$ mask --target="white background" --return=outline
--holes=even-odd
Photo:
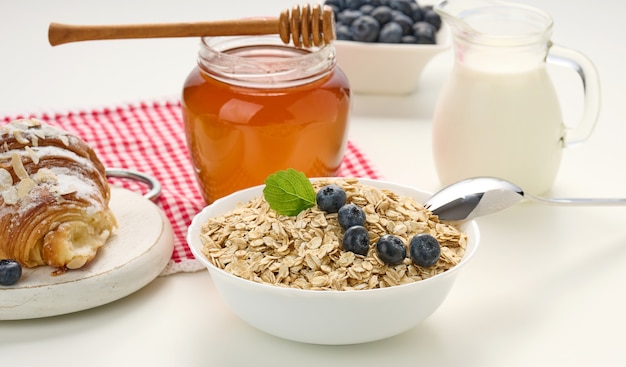
[[[207,273],[179,274],[159,279],[137,293],[112,304],[71,315],[38,320],[0,321],[0,358],[5,365],[27,362],[31,365],[132,365],[179,366],[274,365],[324,366],[381,365],[474,366],[626,366],[626,354],[623,350],[626,329],[624,281],[626,277],[626,208],[560,208],[526,204],[479,220],[483,243],[475,260],[464,269],[445,304],[424,324],[400,336],[367,345],[332,347],[298,344],[268,336],[247,326],[233,315],[219,299]],[[198,39],[171,39],[86,42],[52,47],[47,44],[47,27],[51,21],[80,24],[199,21],[265,15],[274,16],[294,1],[105,0],[4,0],[0,2],[0,116],[91,108],[166,98],[178,98],[185,77],[195,63]],[[567,150],[552,194],[556,196],[626,196],[626,143],[626,104],[624,99],[626,46],[626,5],[620,1],[524,0],[551,13],[555,21],[554,42],[581,50],[594,61],[601,75],[603,105],[599,123],[591,139],[578,148]],[[355,95],[350,137],[368,155],[385,178],[432,191],[439,187],[432,163],[430,128],[433,105],[452,61],[452,50],[436,57],[428,67],[415,94],[399,97]],[[580,110],[580,87],[568,73],[555,71],[567,121],[575,120]]]

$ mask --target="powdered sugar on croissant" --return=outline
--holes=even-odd
[[[104,245],[117,226],[115,218],[109,207],[110,192],[103,165],[91,147],[75,135],[32,119],[21,119],[0,127],[0,258],[13,258],[26,267],[48,265],[62,269],[76,269],[82,267],[95,257],[99,248]]]

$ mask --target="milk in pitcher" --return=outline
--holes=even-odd
[[[468,177],[485,176],[495,176],[523,185],[523,189],[533,193],[542,193],[548,190],[554,181],[560,162],[565,129],[563,125],[558,98],[548,74],[543,66],[526,70],[514,71],[492,72],[486,69],[471,68],[458,63],[453,69],[453,74],[444,87],[434,114],[433,137],[434,158],[441,183],[446,185]]]

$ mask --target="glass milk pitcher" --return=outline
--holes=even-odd
[[[551,39],[553,24],[551,17],[543,11],[523,5],[491,0],[447,0],[434,7],[451,29],[454,40],[455,64],[436,104],[433,125],[433,151],[436,169],[442,184],[447,185],[462,179],[479,176],[492,176],[510,180],[529,192],[539,194],[550,190],[558,171],[563,148],[582,142],[590,136],[598,118],[600,102],[599,80],[595,68],[590,60],[578,52],[552,44]],[[559,99],[546,68],[546,62],[573,68],[581,78],[584,91],[584,109],[581,120],[575,127],[567,128],[563,123]]]

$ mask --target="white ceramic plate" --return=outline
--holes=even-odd
[[[30,319],[70,313],[96,307],[122,298],[144,287],[159,275],[170,259],[173,250],[174,238],[170,223],[160,209],[149,200],[140,195],[125,189],[112,187],[112,196],[110,206],[116,216],[119,227],[117,232],[99,252],[95,259],[82,269],[70,271],[58,276],[50,275],[55,270],[50,267],[40,267],[33,269],[24,269],[22,277],[18,283],[10,287],[0,287],[0,320]]]

